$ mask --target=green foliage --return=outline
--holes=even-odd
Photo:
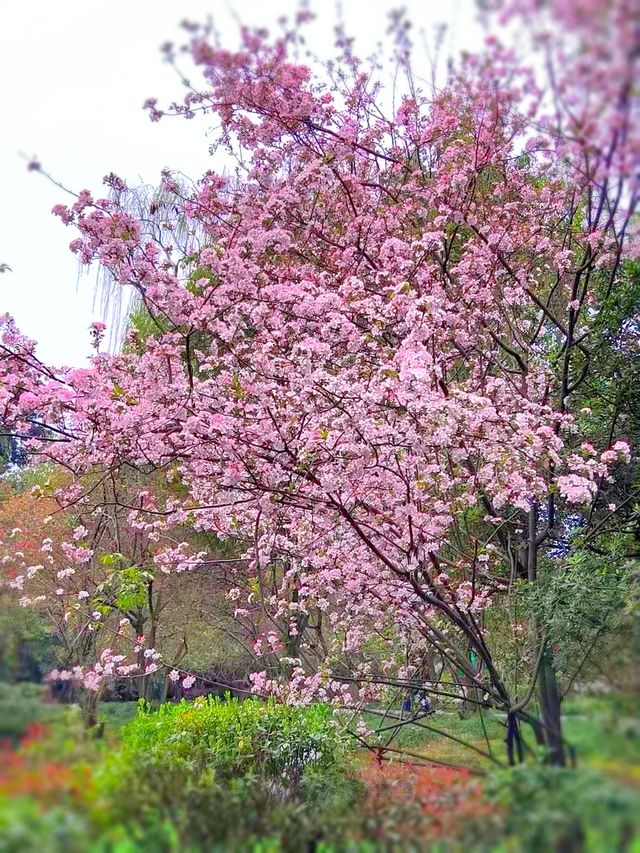
[[[615,287],[610,287],[608,275],[603,272],[593,276],[593,289],[597,292],[598,312],[589,312],[585,320],[589,327],[588,347],[590,354],[589,370],[585,382],[573,393],[574,409],[580,412],[578,423],[580,436],[587,436],[596,447],[607,447],[615,435],[623,435],[631,446],[637,448],[640,437],[640,409],[637,390],[640,379],[640,338],[637,318],[640,313],[640,263],[636,261],[624,261],[621,266]],[[633,526],[619,522],[629,522],[633,513],[633,505],[637,503],[639,470],[637,453],[635,462],[625,468],[610,485],[606,482],[601,485],[600,498],[593,520],[600,521],[606,516],[609,501],[621,507],[616,516],[602,527],[605,533],[612,529],[629,534]],[[607,551],[600,539],[591,543],[600,546],[600,551]]]
[[[145,341],[152,337],[156,337],[160,334],[167,331],[167,325],[162,318],[152,316],[143,304],[138,304],[130,313],[128,319],[128,325],[130,330],[136,333],[136,342],[129,340],[123,346],[123,352],[137,352],[141,354],[144,350]]]
[[[109,820],[144,828],[149,850],[170,849],[155,834],[164,819],[170,819],[183,848],[192,845],[203,850],[222,843],[226,849],[247,849],[248,843],[264,837],[278,839],[285,849],[300,849],[312,839],[341,831],[357,789],[349,771],[348,742],[335,725],[330,708],[318,704],[305,709],[285,706],[272,702],[221,700],[217,698],[176,705],[165,704],[156,712],[143,705],[138,716],[123,729],[121,750],[108,758],[94,776],[99,793],[109,804]]]
[[[59,807],[42,811],[31,798],[22,798],[0,799],[0,852],[5,853],[62,853],[84,853],[87,849],[88,830],[88,821],[75,811]]]
[[[157,851],[244,850],[298,850],[323,837],[332,843],[342,837],[351,819],[351,807],[359,790],[351,771],[349,742],[334,724],[331,709],[318,705],[305,709],[249,700],[245,702],[213,700],[162,706],[156,713],[141,703],[138,716],[125,727],[117,742],[109,728],[101,738],[83,731],[78,711],[70,707],[43,737],[22,748],[32,768],[93,768],[87,789],[47,804],[49,811],[40,811],[36,803],[12,799],[5,814],[0,803],[0,851],[31,850],[153,853]]]
[[[148,604],[149,584],[153,579],[153,575],[151,571],[128,565],[127,557],[118,553],[105,553],[100,558],[100,562],[108,573],[105,579],[96,589],[94,605],[100,610],[101,602],[107,613],[112,607],[122,612],[131,611],[144,608]]]
[[[37,683],[25,682],[13,685],[0,684],[0,701],[5,701],[13,698],[17,699],[34,700],[41,700],[47,690],[46,686]]]
[[[640,830],[637,818],[640,799],[636,794],[622,788],[595,771],[580,769],[576,770],[541,766],[521,766],[494,774],[487,782],[485,790],[489,800],[505,808],[505,833],[511,841],[517,840],[517,847],[507,849],[536,853],[543,850],[592,851],[596,853],[619,850]]]
[[[105,722],[108,729],[118,730],[134,718],[139,703],[132,701],[122,701],[106,702],[102,701],[99,707],[99,722]]]
[[[43,696],[47,689],[44,685],[25,683],[13,685],[0,683],[0,740],[18,741],[25,733],[30,723],[48,723],[60,717],[64,710],[62,706],[43,702]]]
[[[84,732],[80,719],[78,706],[46,701],[49,686],[24,682],[13,685],[0,682],[0,741],[6,739],[15,742],[21,739],[31,724],[45,724],[49,730],[47,741],[50,745],[54,741],[60,748],[62,754],[53,753],[51,758],[68,758],[68,752],[63,745],[77,743],[78,739]],[[135,715],[137,702],[102,702],[99,707],[99,721],[105,724],[106,732],[116,732]]]
[[[586,765],[603,771],[625,782],[632,781],[637,785],[640,781],[640,720],[637,695],[607,694],[599,696],[586,696],[576,697],[564,703],[564,733],[576,756],[579,767]]]
[[[108,853],[151,853],[218,850],[299,851],[316,844],[316,850],[362,852],[382,849],[479,850],[509,853],[544,850],[596,853],[625,849],[622,841],[640,838],[634,817],[640,798],[617,783],[637,780],[638,729],[629,727],[636,709],[631,696],[606,694],[573,697],[565,703],[565,733],[577,750],[578,769],[566,770],[533,765],[496,772],[492,765],[457,742],[415,727],[402,728],[394,743],[443,761],[478,765],[492,774],[481,782],[447,769],[399,764],[394,769],[385,764],[378,779],[377,765],[352,752],[353,744],[335,724],[332,710],[320,704],[298,709],[271,702],[207,699],[164,705],[155,712],[142,702],[135,718],[117,730],[134,709],[133,703],[101,703],[101,718],[109,721],[101,734],[84,731],[78,708],[41,704],[42,686],[0,684],[0,703],[19,698],[25,709],[31,702],[56,713],[43,735],[21,748],[33,780],[67,767],[87,774],[87,784],[73,794],[60,785],[60,798],[42,803],[19,794],[0,801],[0,850]],[[483,749],[485,728],[496,755],[504,736],[503,719],[492,713],[467,717],[440,711],[425,722]],[[364,714],[371,728],[381,724],[379,716]],[[360,782],[355,780],[354,762],[358,762]]]
[[[11,471],[10,475],[3,478],[10,487],[13,494],[20,494],[28,491],[36,487],[40,487],[45,492],[51,488],[51,478],[55,475],[56,469],[53,463],[46,462],[35,465],[25,465]]]
[[[567,688],[591,657],[597,657],[610,635],[622,626],[630,617],[634,602],[633,591],[636,582],[631,564],[624,558],[627,544],[623,537],[609,536],[606,558],[581,549],[573,552],[561,561],[547,561],[541,566],[540,581],[534,586],[522,585],[523,601],[526,610],[534,614],[545,630],[548,642],[554,650],[554,665],[561,682]]]
[[[122,731],[123,751],[131,755],[160,756],[163,760],[196,762],[195,769],[211,768],[226,778],[256,769],[269,775],[293,773],[298,776],[311,764],[317,766],[335,763],[345,754],[346,742],[337,732],[330,707],[317,704],[303,709],[269,701],[265,703],[253,699],[242,701],[213,697],[190,703],[184,701],[177,705],[165,704],[154,712],[141,703],[139,715]]]
[[[186,288],[191,294],[201,295],[206,289],[216,285],[219,279],[209,268],[197,267],[189,274]]]
[[[0,604],[0,681],[11,681],[23,679],[39,679],[57,664],[56,647],[56,640],[51,631],[50,626],[36,609],[21,607],[12,597],[5,597]]]

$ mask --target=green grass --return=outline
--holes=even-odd
[[[578,697],[569,701],[566,706],[564,720],[564,733],[567,741],[574,747],[578,764],[584,764],[602,771],[636,787],[640,787],[640,721],[635,701],[630,696],[608,695]]]
[[[110,729],[118,729],[133,719],[137,711],[138,703],[134,701],[127,702],[104,702],[99,705],[99,720],[105,722]]]
[[[578,763],[606,772],[628,783],[640,785],[640,722],[633,698],[614,694],[572,697],[565,702],[563,709],[563,734],[574,751]],[[399,749],[406,749],[432,759],[477,769],[490,769],[492,762],[469,747],[491,753],[500,761],[506,761],[504,716],[489,712],[462,717],[454,712],[441,711],[416,721],[453,736],[449,738],[417,725],[406,725],[393,730],[394,718],[383,719],[375,714],[365,712],[364,719],[372,730],[386,729],[380,736],[380,742]],[[525,741],[533,749],[535,745],[532,731],[527,725],[522,730]]]
[[[488,769],[492,764],[492,760],[479,754],[478,750],[492,755],[499,760],[503,759],[505,750],[504,746],[505,728],[498,716],[492,712],[483,712],[482,717],[478,714],[463,718],[454,712],[439,711],[435,714],[419,718],[414,724],[393,728],[396,721],[392,718],[383,719],[376,714],[366,713],[363,718],[374,732],[379,732],[380,742],[398,749],[406,749],[438,762],[448,763],[478,769]],[[446,738],[441,732],[451,736]]]
[[[26,732],[31,723],[51,724],[64,719],[69,707],[68,705],[47,701],[48,688],[44,685],[26,682],[15,684],[0,683],[0,740],[18,741]],[[102,702],[99,707],[99,720],[105,722],[109,731],[116,731],[136,715],[137,702]]]

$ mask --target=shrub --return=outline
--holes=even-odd
[[[501,832],[502,816],[498,808],[485,800],[480,782],[465,770],[421,764],[409,764],[399,761],[381,763],[369,757],[361,766],[360,775],[366,787],[366,794],[360,812],[360,832],[365,838],[374,839],[385,845],[397,845],[399,849],[439,849],[438,845],[446,845],[441,849],[466,849],[472,841],[474,850],[484,849]]]
[[[44,685],[33,684],[25,682],[14,685],[0,684],[0,740],[6,739],[16,742],[24,735],[31,723],[38,722],[50,722],[60,717],[63,712],[61,706],[44,702],[43,698],[47,689]]]
[[[27,797],[13,798],[0,798],[0,850],[4,853],[41,853],[46,850],[50,853],[83,853],[88,849],[89,829],[86,819],[75,811],[60,807],[41,810],[33,799]]]
[[[145,850],[169,850],[161,823],[170,821],[180,841],[180,848],[210,849],[214,844],[224,844],[224,849],[246,849],[259,838],[274,838],[284,849],[301,850],[310,841],[344,832],[358,786],[350,771],[348,742],[334,723],[331,709],[321,705],[301,708],[254,700],[241,701],[212,698],[161,706],[156,712],[143,705],[137,717],[122,730],[122,747],[95,772],[96,786],[107,804],[107,819],[141,830]]]
[[[596,771],[581,769],[576,770],[541,766],[520,766],[496,774],[488,780],[485,789],[489,800],[504,807],[506,815],[506,834],[516,840],[520,851],[591,851],[595,853],[622,850],[640,827],[636,821],[640,803],[636,794],[620,787]]]
[[[12,752],[5,748],[0,754],[0,796],[7,797],[29,796],[35,798],[40,804],[55,803],[66,796],[74,798],[89,785],[90,779],[88,769],[54,762],[45,762],[35,765],[29,760],[29,756],[21,752]]]

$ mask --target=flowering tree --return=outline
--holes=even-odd
[[[51,674],[54,682],[80,683],[82,704],[89,722],[93,722],[104,679],[101,675],[117,678],[142,676],[142,687],[148,687],[147,676],[158,668],[154,661],[158,656],[143,645],[148,627],[147,647],[154,647],[159,617],[165,603],[144,562],[150,560],[150,543],[144,535],[132,535],[120,517],[123,512],[109,503],[114,491],[124,494],[124,487],[103,483],[101,487],[102,508],[98,516],[78,517],[72,504],[63,512],[54,495],[61,490],[69,497],[64,485],[68,478],[58,469],[34,471],[29,479],[38,481],[30,490],[17,482],[17,494],[0,495],[0,554],[2,565],[6,567],[0,588],[22,608],[32,607],[39,615],[55,643],[54,657],[59,667]],[[136,647],[137,660],[124,662],[127,654],[115,655],[119,645],[128,653]],[[83,483],[87,491],[96,484],[89,479]],[[111,661],[111,667],[105,668],[105,661]]]
[[[483,613],[519,579],[536,587],[541,562],[572,549],[576,530],[597,532],[628,516],[632,499],[618,475],[631,453],[615,419],[605,444],[590,441],[588,413],[574,407],[591,368],[590,338],[599,314],[626,282],[637,247],[634,218],[638,195],[638,104],[634,81],[640,53],[637,1],[591,2],[588,18],[576,0],[495,4],[512,24],[522,23],[544,53],[550,88],[492,35],[483,54],[465,58],[441,91],[422,95],[410,77],[407,95],[390,117],[380,109],[380,89],[350,52],[349,42],[330,83],[289,57],[294,32],[272,42],[266,33],[244,30],[236,53],[213,44],[207,31],[191,26],[190,55],[204,71],[205,85],[171,110],[189,118],[199,110],[218,119],[220,142],[238,157],[238,178],[207,172],[191,194],[165,173],[163,191],[174,196],[165,229],[191,221],[191,243],[181,252],[129,211],[126,185],[111,178],[111,198],[94,200],[86,190],[56,214],[79,231],[71,246],[83,263],[98,262],[122,285],[136,288],[152,326],[145,340],[133,330],[119,356],[96,352],[90,368],[59,372],[38,362],[33,344],[3,319],[1,420],[19,432],[35,421],[47,426],[50,445],[31,439],[27,444],[64,465],[78,479],[66,498],[98,508],[101,499],[77,484],[88,471],[98,483],[125,466],[180,486],[164,493],[143,488],[125,504],[129,524],[153,537],[180,523],[244,543],[248,561],[242,584],[231,590],[240,620],[258,609],[264,616],[255,649],[281,661],[280,675],[265,670],[254,675],[254,689],[305,702],[315,696],[344,702],[373,695],[379,683],[412,684],[412,672],[398,653],[398,643],[435,651],[464,678],[467,699],[506,711],[510,758],[520,750],[520,721],[529,721],[554,762],[564,761],[557,684],[544,628],[534,620],[528,629],[532,650],[529,684],[516,693],[495,660],[483,626]],[[173,571],[197,565],[200,558],[180,542],[157,549],[154,565]],[[148,102],[153,120],[163,115],[155,101]],[[537,690],[540,719],[528,706]]]

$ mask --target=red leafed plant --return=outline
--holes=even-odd
[[[380,762],[372,758],[361,768],[360,777],[366,788],[363,810],[367,834],[390,839],[397,838],[407,839],[419,836],[422,842],[443,839],[463,838],[481,825],[486,829],[499,819],[499,811],[484,799],[481,782],[464,769],[396,762]]]
[[[42,805],[49,805],[68,798],[75,799],[87,792],[90,782],[90,768],[67,765],[58,761],[44,760],[30,748],[41,742],[47,730],[44,725],[37,723],[30,723],[17,749],[13,749],[10,743],[5,741],[0,752],[0,796],[9,797],[28,796],[33,798]]]

